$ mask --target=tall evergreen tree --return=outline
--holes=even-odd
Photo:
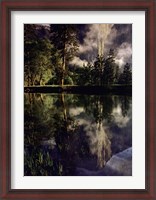
[[[115,62],[114,50],[112,49],[110,49],[109,54],[106,60],[105,61],[105,66],[104,70],[103,79],[105,84],[113,84],[117,82],[118,74],[119,69],[116,63]]]
[[[54,25],[54,24],[50,26],[51,34],[51,40],[54,45],[55,49],[58,53],[58,55],[61,60],[60,80],[60,84],[63,85],[64,85],[64,81],[65,77],[67,74],[67,65],[70,60],[72,60],[72,59],[78,50],[78,42],[76,32],[76,26],[74,25],[60,24]]]
[[[51,50],[52,46],[49,39],[44,35],[42,34],[44,27],[45,26],[41,26],[33,24],[26,24],[24,28],[24,72],[25,84],[29,85],[42,84],[45,82],[48,70],[49,69],[51,68]]]
[[[35,47],[36,42],[37,40],[36,25],[34,24],[25,24],[24,27],[24,78],[25,84],[29,85],[33,85],[33,77],[35,69],[34,64],[34,57],[38,56],[37,55],[34,47]]]
[[[129,63],[126,63],[126,66],[125,64],[123,72],[120,76],[119,79],[119,83],[124,84],[132,84],[132,74],[131,67]]]
[[[102,85],[103,83],[103,76],[104,68],[105,58],[104,60],[103,56],[100,56],[98,55],[95,62],[94,63],[94,67],[92,72],[92,76],[94,84],[97,85]]]

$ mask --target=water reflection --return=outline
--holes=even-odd
[[[97,155],[97,163],[98,167],[103,168],[106,163],[106,162],[111,156],[111,143],[106,133],[106,131],[104,127],[100,121],[98,124],[97,122],[96,129],[97,143],[96,147],[91,149],[91,152]]]
[[[38,94],[30,93],[25,95],[25,114],[24,125],[25,123],[24,134],[25,157],[24,164],[24,175],[33,175],[37,176],[40,175],[44,176],[51,175],[53,176],[58,175],[71,175],[69,176],[78,175],[77,170],[79,168],[88,170],[97,171],[104,168],[107,162],[113,155],[126,149],[132,145],[131,110],[131,97],[129,96],[84,95],[66,94]]]

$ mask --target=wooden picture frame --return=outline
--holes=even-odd
[[[156,32],[156,0],[118,0],[76,1],[66,0],[68,1],[40,0],[3,0],[0,2],[1,8],[1,23],[0,30],[1,28],[0,43],[1,48],[0,57],[0,82],[1,80],[0,89],[1,93],[0,100],[0,112],[1,114],[0,133],[0,195],[1,199],[143,199],[148,199],[152,200],[156,199],[156,175],[155,168],[156,164],[155,135],[155,86],[156,84],[154,79],[156,62],[156,42],[155,38]],[[95,189],[91,190],[85,189],[86,190],[74,189],[64,190],[60,189],[50,190],[49,189],[43,190],[11,189],[11,53],[10,49],[11,39],[11,10],[25,11],[29,10],[42,11],[47,11],[51,10],[56,11],[60,10],[85,11],[85,10],[92,11],[145,11],[146,15],[146,23],[145,25],[146,29],[145,34],[146,32],[146,53],[145,57],[146,59],[145,74],[146,72],[145,95],[146,110],[145,117],[145,127],[146,133],[145,137],[146,141],[145,157],[146,163],[145,169],[146,185],[145,189],[124,190],[110,189]]]

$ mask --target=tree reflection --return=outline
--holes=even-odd
[[[103,168],[105,165],[107,161],[111,156],[111,143],[106,132],[106,129],[104,125],[104,118],[103,118],[105,111],[104,111],[103,98],[102,96],[97,96],[94,99],[92,106],[92,113],[94,117],[95,121],[95,129],[94,127],[95,134],[93,135],[94,139],[91,140],[92,142],[91,146],[90,146],[92,154],[96,155],[97,157],[97,167],[99,168]],[[111,113],[107,113],[107,118],[110,114]]]
[[[130,104],[131,103],[130,98],[125,97],[92,95],[82,95],[64,94],[64,93],[52,95],[34,94],[28,93],[30,94],[25,94],[25,98],[24,143],[24,150],[25,154],[24,159],[24,171],[25,175],[42,176],[57,176],[76,175],[76,167],[84,167],[92,169],[96,169],[103,168],[112,155],[115,148],[115,152],[119,150],[121,143],[124,149],[129,145],[130,136],[121,135],[119,131],[123,129],[120,127],[116,128],[120,115],[118,115],[116,121],[115,120],[114,110],[118,111],[117,107],[120,107],[122,112],[122,117],[129,114]],[[71,106],[75,110],[75,114],[79,110],[78,115],[79,117],[71,115],[70,110]],[[113,130],[117,131],[115,134]],[[125,140],[127,136],[128,140]]]
[[[25,112],[25,175],[75,175],[75,160],[77,160],[82,156],[85,151],[89,152],[88,151],[87,143],[80,139],[79,135],[80,131],[80,128],[73,118],[69,116],[68,109],[66,105],[65,94],[58,95],[55,101],[53,101],[53,105],[46,114],[46,103],[42,108],[42,104],[43,99],[38,96],[32,94],[28,94],[27,99],[25,100],[27,106],[25,106],[26,111]],[[55,144],[52,149],[49,144],[49,146],[42,146],[42,141],[48,141],[53,138]],[[46,166],[45,163],[50,164],[49,166]],[[50,165],[52,167],[49,169]]]
[[[127,96],[121,96],[120,98],[122,110],[123,117],[124,115],[125,117],[128,113],[130,106],[130,98]]]
[[[97,130],[96,128],[97,142],[97,163],[98,167],[103,168],[105,165],[108,159],[110,159],[111,155],[111,143],[108,137],[104,127],[102,123],[100,122],[96,124]]]

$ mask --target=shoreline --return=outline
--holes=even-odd
[[[132,95],[132,85],[113,85],[95,86],[76,86],[66,85],[62,86],[52,85],[47,85],[45,86],[24,86],[24,92],[27,93],[64,93],[81,94],[123,94]]]

